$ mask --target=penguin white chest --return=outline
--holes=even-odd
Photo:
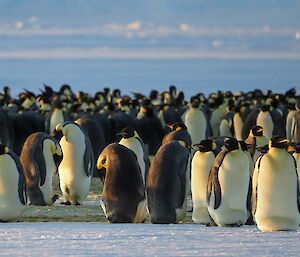
[[[25,207],[20,201],[18,192],[18,188],[19,174],[15,163],[9,155],[5,154],[5,155],[0,156],[0,220],[13,220],[18,218]]]
[[[269,112],[262,112],[262,111],[258,114],[257,118],[256,125],[263,127],[264,134],[268,140],[269,139],[273,136],[272,135],[274,127],[273,121],[271,116]]]
[[[57,169],[54,161],[52,153],[50,148],[46,146],[46,143],[44,142],[43,152],[44,160],[45,160],[46,172],[45,182],[40,188],[43,194],[44,200],[48,206],[52,204],[52,197],[53,193],[52,186],[53,176],[55,173]]]
[[[66,201],[74,202],[78,201],[82,202],[86,198],[90,188],[91,180],[91,176],[87,176],[84,169],[84,155],[86,146],[84,136],[83,134],[79,134],[68,138],[68,141],[63,137],[60,142],[61,147],[63,152],[63,159],[59,167],[60,186]]]
[[[146,168],[144,157],[144,151],[141,144],[138,139],[134,138],[130,138],[126,139],[122,138],[119,143],[120,144],[126,147],[134,152],[137,158],[138,163],[140,168],[144,184],[145,184],[145,166]]]
[[[64,118],[62,110],[58,109],[54,109],[54,110],[51,116],[50,121],[50,133],[54,130],[57,124],[62,123],[64,122]]]
[[[201,110],[200,110],[196,108],[190,108],[186,113],[185,115],[184,122],[190,135],[192,140],[192,144],[194,144],[198,143],[202,140],[205,139],[206,133],[206,120],[204,115]]]

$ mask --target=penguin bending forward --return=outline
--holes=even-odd
[[[300,198],[296,165],[294,157],[286,151],[288,140],[277,136],[272,138],[269,143],[269,151],[263,155],[257,160],[253,176],[253,193],[252,191],[253,206],[252,211],[259,230],[266,232],[288,230],[297,231],[300,221]]]
[[[238,142],[236,138],[231,138],[227,140],[226,139],[224,147],[217,156],[213,164],[209,177],[207,191],[208,211],[214,222],[219,226],[240,226],[245,224],[248,218],[251,204],[250,203],[250,195],[251,197],[250,184],[249,159],[243,142]]]
[[[30,204],[43,206],[48,205],[52,205],[58,197],[57,194],[53,196],[52,181],[53,176],[57,171],[60,162],[62,158],[62,152],[61,148],[56,139],[55,139],[48,134],[43,132],[37,132],[30,135],[26,140],[23,146],[21,153],[20,160],[23,165],[26,183],[27,192]]]
[[[0,221],[11,221],[16,220],[20,217],[21,213],[25,208],[27,203],[26,191],[25,186],[25,181],[23,169],[18,157],[15,153],[9,150],[8,148],[1,144],[0,147]]]
[[[187,185],[189,180],[190,166],[190,152],[186,142],[179,140],[180,141],[174,140],[166,143],[161,146],[155,156],[152,162],[147,176],[146,185],[148,205],[151,217],[151,222],[160,224],[179,223],[185,218],[187,206]]]
[[[79,125],[74,122],[70,121],[62,124],[58,124],[53,134],[60,143],[63,154],[63,158],[58,169],[60,181],[60,187],[67,205],[74,204],[78,205],[84,201],[89,193],[91,182],[94,166],[94,160],[92,148],[89,138],[85,134]]]
[[[120,144],[113,143],[104,148],[97,161],[97,167],[101,173],[105,174],[103,191],[102,196],[102,208],[109,222],[114,223],[139,223],[144,221],[148,215],[144,184],[137,158],[133,151]]]

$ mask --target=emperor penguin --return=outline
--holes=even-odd
[[[53,196],[52,180],[53,176],[57,171],[60,162],[62,158],[62,152],[61,148],[56,139],[55,139],[48,134],[43,132],[37,132],[30,135],[26,140],[23,146],[21,153],[20,160],[23,165],[26,183],[27,192],[29,200],[31,205],[41,205],[39,206],[52,205],[58,198],[57,194]]]
[[[296,108],[295,103],[296,105],[296,100],[294,99],[290,99],[287,104],[288,112],[286,119],[286,136],[289,141],[292,141],[292,136],[291,134],[292,130],[292,126],[293,118],[297,111]]]
[[[0,221],[12,221],[16,220],[20,217],[23,210],[25,209],[27,202],[25,183],[24,173],[23,168],[18,157],[15,153],[11,151],[5,146],[1,144],[0,147]]]
[[[118,134],[122,136],[122,137],[118,144],[120,144],[128,148],[133,151],[137,158],[144,184],[145,184],[145,177],[150,165],[150,162],[148,158],[144,144],[142,140],[139,136],[137,132],[131,127],[126,127]]]
[[[173,124],[168,127],[172,130],[167,134],[165,135],[163,139],[162,144],[164,144],[173,140],[179,140],[183,141],[188,145],[186,146],[191,147],[192,143],[191,137],[189,133],[185,124],[181,122],[177,122]]]
[[[192,160],[191,173],[191,186],[193,205],[193,210],[192,219],[194,223],[198,223],[206,225],[210,224],[211,220],[208,212],[206,194],[208,180],[210,171],[215,158],[214,150],[216,149],[216,143],[209,139],[205,139],[207,140],[202,140],[199,144],[193,145],[198,147],[199,150],[195,153]]]
[[[250,201],[251,191],[249,191],[250,187],[249,160],[244,147],[236,138],[231,138],[227,140],[226,139],[224,147],[217,156],[212,166],[207,187],[207,192],[208,210],[211,217],[218,226],[241,226],[245,224],[249,216]]]
[[[60,186],[66,205],[74,204],[78,205],[85,200],[89,192],[94,166],[94,160],[92,148],[89,138],[85,134],[80,126],[73,122],[69,121],[62,124],[57,124],[54,134],[61,146],[63,154],[63,158],[58,169],[60,181]]]
[[[264,149],[268,150],[268,145],[269,141],[268,140],[263,134],[263,127],[259,126],[254,126],[250,131],[248,138],[244,141],[250,146],[249,148],[249,152],[252,158],[254,163],[256,162],[257,158],[261,155],[261,151]]]
[[[133,151],[122,145],[117,143],[113,143],[104,148],[97,161],[97,167],[101,173],[105,173],[103,192],[101,198],[102,203],[101,204],[103,210],[109,222],[114,223],[139,223],[144,221],[148,215],[148,212],[145,193],[145,188],[137,158]]]
[[[296,163],[294,157],[286,151],[288,140],[281,137],[277,136],[272,138],[269,143],[269,150],[257,160],[253,176],[252,211],[259,230],[265,232],[288,230],[294,231],[297,230],[300,222],[300,203],[299,182],[296,167]]]
[[[52,110],[47,116],[45,120],[46,132],[51,133],[55,129],[57,125],[71,119],[71,117],[63,110],[63,106],[61,100],[57,99],[53,102],[52,106]]]
[[[191,138],[192,144],[195,144],[206,138],[206,134],[207,126],[206,118],[201,109],[200,108],[200,102],[197,98],[193,98],[191,102],[190,106],[186,112],[184,114],[182,118],[185,125],[186,125],[188,133],[190,134]]]
[[[147,176],[146,185],[148,205],[152,223],[165,224],[181,222],[186,216],[187,204],[187,191],[190,169],[190,152],[186,142],[179,140],[173,140],[162,145],[157,152],[152,162]]]

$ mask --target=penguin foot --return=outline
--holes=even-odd
[[[193,212],[193,208],[190,209],[186,211],[190,213]]]
[[[242,225],[238,224],[228,224],[225,226],[230,227],[242,227]]]
[[[75,203],[75,206],[81,205],[77,200]]]
[[[56,193],[55,195],[53,195],[52,199],[52,203],[56,203],[54,202],[59,199],[59,197]]]
[[[70,205],[72,204],[68,201],[60,203],[63,205]]]

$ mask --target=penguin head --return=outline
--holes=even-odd
[[[249,146],[246,142],[242,141],[238,141],[239,145],[239,149],[241,149],[243,151],[248,151],[248,150],[250,146],[250,144]]]
[[[266,104],[261,107],[261,111],[264,112],[270,111],[270,105]]]
[[[121,133],[117,134],[120,135],[122,136],[122,138],[126,139],[128,138],[135,137],[137,134],[135,130],[131,127],[127,127],[123,129],[122,129]]]
[[[169,129],[170,127],[172,131],[174,131],[187,130],[187,128],[185,124],[181,122],[177,122],[171,125],[168,125]]]
[[[235,138],[230,138],[226,140],[224,144],[224,145],[228,152],[235,151],[233,150],[238,150],[239,148],[239,143],[237,139]]]
[[[106,174],[107,164],[107,157],[105,153],[104,152],[105,150],[99,155],[96,166],[98,170],[99,175],[104,185],[104,183]]]
[[[258,126],[254,126],[251,130],[250,133],[251,133],[250,135],[254,137],[262,136],[263,134],[263,127],[256,125]]]
[[[289,140],[285,138],[280,136],[275,136],[270,139],[270,147],[278,148],[283,149],[287,149]]]
[[[6,146],[2,144],[0,144],[0,155],[7,154],[9,152],[9,148]]]
[[[191,97],[190,104],[192,108],[199,108],[200,104],[200,103],[199,99],[195,97]]]
[[[209,139],[204,139],[206,140],[202,140],[199,144],[195,144],[192,146],[197,146],[200,152],[207,152],[215,150],[217,146],[215,142],[213,140]]]

